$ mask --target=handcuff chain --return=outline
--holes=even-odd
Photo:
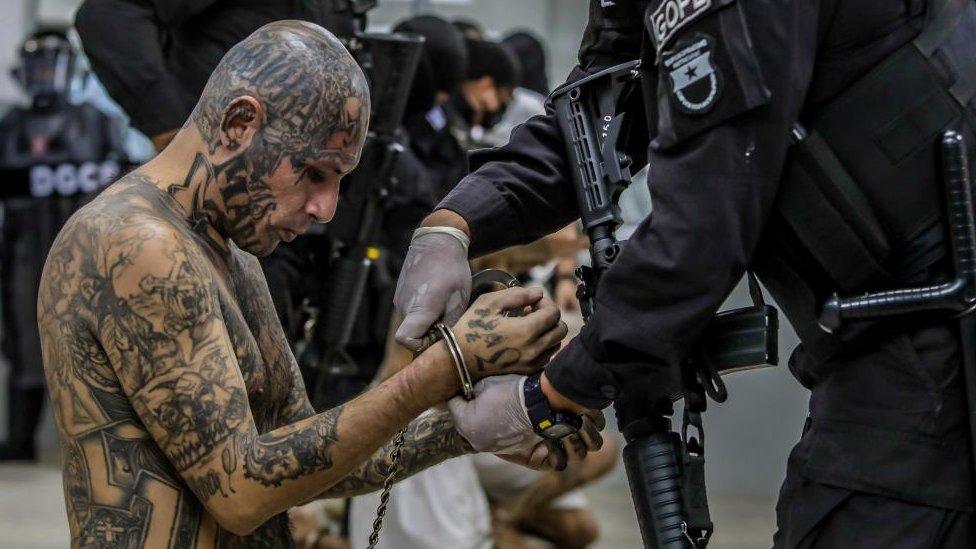
[[[380,498],[380,502],[376,511],[376,517],[373,522],[372,532],[369,537],[369,542],[368,549],[374,549],[377,545],[391,494],[391,490],[398,467],[402,449],[405,443],[405,438],[407,427],[400,431],[394,441],[394,445],[391,454],[391,469],[384,483]]]
[[[391,455],[391,470],[384,483],[376,513],[376,517],[373,522],[373,528],[369,538],[368,549],[375,549],[378,542],[390,497],[393,483],[397,470],[402,449],[405,443],[405,436],[408,427],[404,427],[396,437]],[[477,283],[480,278],[499,282],[509,287],[518,286],[518,280],[506,272],[494,269],[478,272],[473,278],[473,283]],[[426,343],[422,349],[425,349],[438,340],[436,336],[438,330],[432,329],[425,338]],[[463,354],[460,358],[463,362]],[[448,342],[449,352],[451,349]]]

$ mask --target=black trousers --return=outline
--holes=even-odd
[[[781,490],[777,508],[777,531],[774,537],[773,549],[831,549],[835,548],[880,549],[926,549],[931,548],[960,549],[976,547],[976,522],[971,512],[920,505],[872,494],[824,484],[804,478],[799,473],[799,467],[791,463]]]
[[[5,203],[0,250],[0,287],[3,325],[2,350],[11,367],[11,389],[36,389],[45,387],[45,382],[36,314],[39,282],[47,254],[60,228],[73,212],[91,198],[87,196],[64,197],[57,196],[43,199],[15,199]]]

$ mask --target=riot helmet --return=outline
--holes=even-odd
[[[78,53],[65,32],[57,29],[42,29],[32,34],[22,43],[19,54],[20,64],[13,72],[14,76],[31,99],[35,108],[47,108],[64,104],[68,101],[72,85],[80,74],[79,59]]]

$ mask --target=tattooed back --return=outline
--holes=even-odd
[[[50,252],[40,284],[38,314],[44,363],[61,443],[65,495],[73,547],[274,547],[291,545],[285,515],[274,517],[245,538],[222,531],[200,502],[233,491],[241,470],[231,446],[249,421],[261,433],[312,415],[294,360],[281,334],[257,260],[231,246],[230,253],[216,249],[190,227],[174,200],[146,177],[135,173],[120,180],[66,223]],[[219,349],[233,347],[233,357],[223,356]]]

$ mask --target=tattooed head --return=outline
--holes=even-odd
[[[245,250],[259,256],[270,252],[281,239],[289,240],[306,231],[311,221],[327,222],[335,212],[340,177],[356,167],[365,137],[370,105],[366,77],[346,49],[332,34],[317,25],[296,21],[280,21],[264,26],[231,49],[224,57],[209,80],[191,118],[206,144],[206,163],[212,167],[210,177],[219,186],[219,203],[200,210],[219,210],[218,219],[210,219],[216,229]]]

